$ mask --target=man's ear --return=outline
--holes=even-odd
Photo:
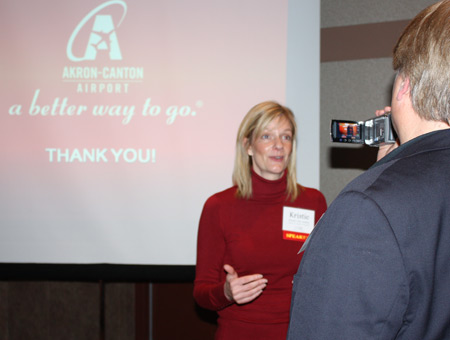
[[[406,94],[407,97],[410,93],[410,82],[409,77],[404,77],[406,78],[401,78],[401,82],[399,85],[399,87],[396,94],[396,99],[398,100],[402,100]]]
[[[251,146],[248,138],[244,138],[242,144],[243,142],[243,148],[246,149],[247,153],[249,156],[253,156],[252,146],[251,148]]]

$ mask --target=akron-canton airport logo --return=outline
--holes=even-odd
[[[66,53],[69,60],[74,63],[87,62],[95,63],[97,61],[99,54],[107,54],[109,60],[114,61],[123,61],[122,53],[116,31],[122,23],[127,13],[127,5],[124,1],[118,0],[113,0],[104,3],[94,9],[83,18],[76,27],[70,37],[67,46]],[[144,72],[143,67],[79,66],[65,66],[63,72],[63,81],[77,83],[77,93],[128,93],[129,89],[129,83],[134,82],[142,82],[144,77]],[[120,20],[115,24],[113,16],[109,14],[105,14],[105,9],[112,6],[120,6],[122,10],[122,14]],[[75,55],[73,49],[76,42],[79,44],[86,44],[84,55]],[[88,31],[88,34],[80,34],[81,31],[85,32]],[[83,28],[93,27],[90,31]]]

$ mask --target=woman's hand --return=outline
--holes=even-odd
[[[260,274],[256,274],[239,277],[237,273],[231,265],[225,264],[223,269],[227,272],[226,281],[224,287],[224,291],[225,295],[229,301],[235,302],[238,304],[243,304],[252,301],[260,295],[263,291],[266,286],[268,281]]]
[[[399,146],[398,140],[393,144],[385,144],[380,146],[378,150],[377,158],[377,162],[393,150]],[[375,115],[378,117],[391,112],[391,107],[387,106],[384,109],[375,111]]]

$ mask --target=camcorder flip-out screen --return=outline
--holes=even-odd
[[[331,142],[365,144],[371,146],[378,146],[381,144],[390,144],[395,143],[395,133],[392,127],[391,116],[389,114],[362,121],[338,120],[331,120]]]

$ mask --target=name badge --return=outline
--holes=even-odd
[[[313,210],[299,208],[289,207],[283,207],[283,222],[282,226],[283,234],[283,239],[301,241],[305,241],[314,228],[315,222],[315,211]]]

